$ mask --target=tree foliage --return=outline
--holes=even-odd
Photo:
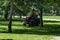
[[[48,10],[52,9],[52,5],[55,9],[56,8],[60,9],[60,0],[43,0],[44,2],[42,5],[42,0],[21,0],[17,1],[19,0],[14,0],[14,13],[17,12],[21,14],[25,14],[24,15],[28,13],[31,9],[32,7],[39,8],[42,6],[45,10],[47,9]],[[5,9],[9,10],[9,0],[0,0],[1,4],[0,2],[0,8],[2,8],[2,10],[6,10],[3,8],[7,8]]]

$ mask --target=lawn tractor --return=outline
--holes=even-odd
[[[34,9],[32,9],[32,14],[29,16],[27,16],[25,17],[23,25],[33,26],[37,26],[40,25],[40,17],[38,11]]]

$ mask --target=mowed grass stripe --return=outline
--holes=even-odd
[[[12,33],[8,33],[8,21],[6,22],[7,21],[4,21],[0,22],[1,24],[2,22],[2,26],[0,23],[0,39],[7,39],[20,40],[48,40],[55,36],[56,36],[60,35],[59,31],[60,27],[59,28],[60,24],[59,22],[55,23],[57,22],[46,22],[45,20],[44,24],[44,28],[37,27],[39,26],[33,27],[23,26],[23,22],[18,21],[20,22],[16,21],[11,22],[13,23],[12,26],[13,33],[12,31]],[[3,25],[4,24],[6,25]]]

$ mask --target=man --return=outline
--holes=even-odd
[[[32,9],[32,13],[31,16],[27,19],[26,17],[25,22],[25,24],[28,24],[30,26],[38,26],[40,23],[40,18],[38,18],[38,14],[36,10],[34,9]]]

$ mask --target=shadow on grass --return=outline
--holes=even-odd
[[[29,34],[42,35],[53,35],[60,36],[60,25],[44,25],[44,27],[43,28],[35,27],[29,27],[32,29],[13,29],[12,35],[13,34]],[[0,29],[0,33],[8,33],[7,30],[5,29],[4,28],[0,28],[2,29],[1,31]],[[3,31],[2,30],[4,30],[5,30],[7,31]]]
[[[44,28],[36,28],[38,27],[34,28],[34,27],[30,29],[13,29],[13,33],[16,34],[30,34],[43,35],[55,35],[60,36],[60,25],[44,25]]]
[[[13,32],[10,34],[29,34],[42,35],[53,35],[60,36],[60,25],[54,24],[44,24],[44,25],[43,29],[42,27],[28,27],[31,29],[20,29],[16,28],[18,29],[13,29]],[[0,33],[9,33],[6,31],[2,31],[3,30],[7,30],[2,28],[1,27],[2,30],[1,29]],[[17,26],[23,26],[21,25],[14,25]],[[3,25],[3,24],[2,23],[2,25]]]
[[[7,28],[0,28],[0,33],[8,33],[6,29]]]
[[[56,21],[48,20],[44,20],[44,22],[55,23],[60,23],[60,21]]]

